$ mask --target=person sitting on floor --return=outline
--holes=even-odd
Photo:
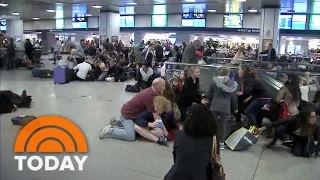
[[[166,126],[162,123],[167,121],[167,118],[172,119],[172,113],[170,113],[172,109],[171,104],[171,102],[164,97],[162,96],[156,96],[153,103],[155,108],[155,113],[159,115],[161,119],[155,119],[153,116],[152,112],[148,112],[148,111],[141,113],[139,117],[135,120],[136,125],[134,127],[135,131],[143,137],[145,138],[161,145],[167,145],[167,138],[169,134],[166,127]]]
[[[292,116],[286,120],[279,120],[259,129],[260,135],[264,131],[271,128],[275,127],[275,134],[273,140],[266,145],[267,148],[270,148],[276,144],[277,140],[287,134],[293,137],[292,152],[295,156],[300,157],[298,156],[305,157],[309,157],[316,153],[320,151],[319,138],[320,140],[320,127],[316,124],[317,116],[315,112],[310,108],[305,108],[296,115]]]
[[[92,68],[91,64],[90,64],[86,62],[83,62],[79,64],[72,69],[76,71],[77,71],[76,75],[78,79],[78,80],[83,81],[85,81],[87,76],[88,72],[92,70]]]
[[[154,73],[153,69],[150,67],[145,63],[143,63],[141,68],[139,69],[138,74],[138,78],[137,83],[142,90],[147,88],[151,86],[151,84]]]
[[[156,112],[155,114],[155,109],[153,103],[153,99],[158,95],[162,95],[165,88],[165,82],[162,78],[157,78],[152,82],[152,86],[142,91],[137,94],[129,101],[122,106],[121,111],[120,121],[116,120],[115,118],[111,119],[110,123],[101,129],[99,136],[100,139],[111,138],[128,141],[135,141],[135,135],[134,124],[135,120],[139,117],[141,113],[146,112],[144,111],[152,112],[154,119],[160,119],[160,117]]]
[[[113,77],[114,81],[115,82],[119,82],[119,81],[123,82],[125,80],[124,76],[125,78],[125,72],[124,68],[120,66],[113,60],[111,61],[109,61],[109,65],[108,76]]]

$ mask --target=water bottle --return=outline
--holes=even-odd
[[[161,119],[157,119],[156,121],[158,125],[158,127],[156,128],[162,129],[163,123]]]

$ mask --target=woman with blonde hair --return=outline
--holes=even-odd
[[[167,122],[167,119],[173,118],[172,112],[171,114],[172,109],[171,102],[163,96],[156,96],[154,99],[153,103],[155,108],[155,113],[159,115],[162,119],[154,119],[153,113],[151,112],[146,111],[140,114],[138,118],[135,121],[135,125],[134,127],[135,131],[143,137],[149,140],[153,141],[158,144],[166,146],[167,144],[167,138],[169,134],[165,125],[164,122]]]
[[[206,99],[201,97],[199,90],[199,83],[200,71],[199,67],[195,66],[189,68],[189,71],[184,83],[181,91],[179,96],[177,100],[178,105],[181,112],[181,119],[182,123],[185,119],[187,114],[187,110],[190,106],[191,108],[192,103],[203,104],[207,104],[208,102]]]

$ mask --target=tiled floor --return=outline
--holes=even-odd
[[[124,91],[125,83],[85,82],[74,82],[63,85],[55,85],[52,79],[40,79],[31,77],[30,71],[24,70],[6,71],[0,70],[0,90],[9,90],[19,93],[25,89],[33,98],[32,108],[28,109],[19,109],[17,112],[0,116],[1,126],[1,173],[1,180],[87,180],[157,180],[162,179],[173,163],[172,154],[172,144],[167,148],[142,140],[138,140],[134,142],[126,142],[110,139],[100,140],[98,137],[99,130],[113,117],[119,117],[119,112],[123,103],[130,99],[133,95]],[[16,136],[20,129],[10,123],[10,118],[21,114],[38,116],[51,114],[64,116],[75,122],[82,130],[85,135],[89,146],[89,151],[88,158],[84,166],[84,172],[34,172],[26,170],[19,172],[17,169],[19,164],[14,159],[13,146]],[[222,151],[222,160],[224,165],[228,180],[319,180],[320,174],[320,160],[315,158],[306,159],[293,157],[285,148],[277,147],[272,150],[264,150],[263,145],[267,140],[261,139],[258,144],[246,151],[240,152],[233,152],[228,150]],[[60,160],[63,155],[59,155]]]

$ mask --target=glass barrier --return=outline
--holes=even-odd
[[[256,69],[263,69],[269,71],[298,71],[307,72],[305,71],[312,72],[319,72],[320,74],[320,65],[317,61],[313,61],[311,65],[310,62],[304,61],[300,61],[280,62],[281,61],[274,62],[266,61],[246,60],[238,59],[210,57],[203,61],[205,61],[205,63],[210,64],[218,64],[232,66],[247,65]]]
[[[271,97],[274,98],[279,90],[284,84],[284,83],[290,76],[295,75],[299,75],[303,80],[305,85],[309,84],[310,90],[309,96],[309,100],[311,101],[319,85],[320,79],[320,73],[310,73],[308,79],[305,72],[295,71],[278,71],[255,68],[253,69],[256,73],[257,77],[262,83],[270,94]],[[196,66],[200,68],[200,85],[202,90],[206,92],[212,83],[212,77],[218,75],[218,69],[224,65],[222,64],[200,65],[195,64],[191,64],[170,62],[165,62],[166,72],[166,79],[172,84],[178,82],[181,77],[183,78],[188,69],[192,66]],[[239,66],[228,66],[228,64],[224,64],[229,67],[231,71],[230,78],[238,81],[238,70]]]

